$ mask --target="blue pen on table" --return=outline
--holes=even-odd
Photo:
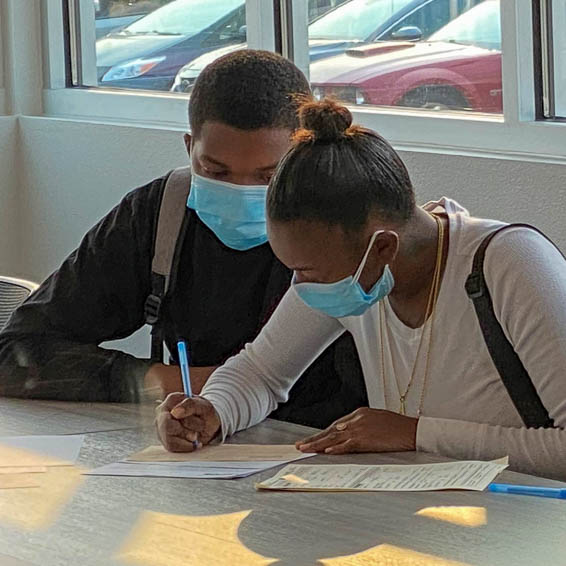
[[[561,499],[566,499],[566,488],[538,487],[540,486],[528,486],[493,483],[488,485],[488,491],[498,493],[509,494],[526,495],[543,497]]]
[[[184,340],[178,340],[177,345],[179,363],[181,370],[184,394],[188,398],[192,398],[192,392],[190,380],[190,374],[189,357],[187,348],[186,344]],[[196,449],[198,446],[198,442],[193,440],[193,447]]]

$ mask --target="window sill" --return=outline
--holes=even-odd
[[[354,115],[354,121],[377,131],[392,143],[398,150],[416,152],[447,154],[538,162],[566,164],[566,124],[547,122],[508,122],[500,115],[492,115],[450,112],[444,113],[404,109],[350,107]],[[44,90],[43,100],[46,117],[176,131],[188,131],[187,109],[189,98],[185,95],[170,93],[133,92],[92,88],[94,89],[72,89]]]

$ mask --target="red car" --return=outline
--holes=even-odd
[[[348,103],[361,105],[400,106],[421,108],[466,110],[489,113],[502,113],[501,44],[500,15],[499,0],[486,0],[443,27],[426,41],[418,42],[380,42],[349,49],[342,55],[311,63],[311,81],[316,98],[332,95]]]

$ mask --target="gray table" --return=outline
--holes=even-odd
[[[254,483],[273,474],[273,470],[241,480],[195,480],[81,476],[80,485],[71,493],[57,495],[44,524],[15,524],[2,509],[7,492],[0,492],[0,566],[14,564],[44,566],[142,564],[157,566],[168,564],[212,565],[275,564],[282,566],[379,564],[556,565],[566,565],[566,501],[471,492],[401,493],[284,493],[255,491]],[[86,436],[78,465],[88,468],[119,460],[134,451],[156,442],[152,425],[153,408],[110,405],[65,404],[0,400],[0,434],[37,434],[64,433],[96,431]],[[290,443],[313,430],[275,421],[268,421],[233,437],[234,442]],[[484,508],[488,524],[472,527],[415,514],[423,509],[442,506]],[[442,461],[436,456],[408,453],[382,455],[370,454],[339,457],[314,457],[310,463],[389,463]],[[142,563],[116,559],[143,519],[152,523],[152,533],[132,546],[138,553],[148,546],[157,556]],[[505,471],[500,481],[546,485],[564,484]],[[176,543],[187,549],[187,560],[165,561],[162,557]],[[31,514],[45,502],[27,503]],[[337,557],[362,554],[358,560]],[[175,526],[159,527],[165,521]],[[166,531],[168,540],[158,536]],[[419,563],[414,557],[424,555]]]

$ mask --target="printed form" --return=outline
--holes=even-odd
[[[483,491],[495,477],[508,466],[508,457],[493,461],[467,461],[414,465],[309,465],[293,464],[286,467],[273,477],[256,485],[257,489],[305,491],[426,491],[454,489]]]

